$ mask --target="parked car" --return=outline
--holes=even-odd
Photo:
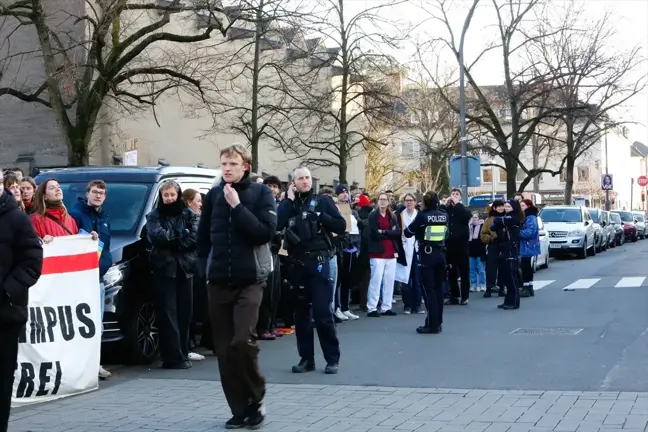
[[[624,225],[619,214],[615,212],[610,212],[611,223],[615,230],[615,245],[620,246],[624,244],[626,238],[624,230]]]
[[[565,205],[557,206],[545,206],[539,214],[542,219],[549,235],[550,249],[550,254],[569,253],[575,254],[580,258],[586,258],[587,255],[594,256],[596,253],[596,243],[595,232],[592,220],[586,207]]]
[[[607,236],[607,230],[605,230],[601,224],[601,217],[603,210],[596,208],[587,208],[588,211],[592,219],[593,225],[595,231],[596,247],[597,252],[606,251],[608,243]]]
[[[40,172],[36,178],[37,183],[49,178],[55,178],[63,190],[65,206],[72,207],[79,197],[84,197],[88,181],[100,179],[107,183],[108,192],[104,207],[110,220],[112,229],[111,250],[114,262],[104,278],[106,292],[104,322],[103,342],[119,344],[123,348],[124,362],[150,364],[156,357],[159,345],[159,337],[152,295],[151,272],[148,261],[149,244],[146,238],[145,228],[146,216],[156,205],[160,186],[163,181],[172,179],[178,182],[183,189],[192,188],[204,194],[211,188],[214,178],[221,175],[220,170],[191,167],[144,167],[110,166],[55,169]]]
[[[533,258],[532,263],[534,271],[541,268],[549,268],[549,238],[542,218],[538,217],[538,225],[541,254]]]
[[[611,216],[609,211],[602,210],[600,218],[600,223],[603,229],[605,230],[608,247],[614,248],[616,245],[616,231],[614,226],[611,222]]]
[[[620,210],[616,210],[612,212],[620,215],[624,230],[625,239],[634,242],[638,241],[638,232],[637,227],[633,213],[630,211]]]
[[[646,221],[643,212],[639,211],[635,211],[633,212],[632,212],[634,216],[639,238],[641,239],[645,239],[647,234],[646,229]]]

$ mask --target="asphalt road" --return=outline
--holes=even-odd
[[[417,335],[414,330],[422,321],[422,316],[406,316],[365,318],[338,326],[342,350],[340,373],[332,377],[320,372],[325,363],[318,352],[319,372],[300,375],[291,374],[290,368],[298,359],[293,335],[275,341],[261,342],[261,367],[269,382],[287,384],[334,384],[467,389],[617,391],[648,391],[648,376],[645,372],[648,353],[648,279],[640,279],[648,275],[648,240],[622,246],[583,260],[569,259],[552,260],[550,268],[538,271],[534,277],[544,285],[532,299],[522,299],[522,308],[516,311],[503,311],[496,308],[499,298],[484,299],[477,292],[466,307],[446,307],[443,335]],[[105,385],[112,385],[135,378],[219,380],[215,357],[208,357],[206,361],[196,362],[190,371],[168,371],[150,367],[118,367],[113,369],[115,376]],[[630,287],[614,287],[623,279],[622,284]],[[580,289],[564,291],[570,285]],[[523,334],[510,334],[520,328]]]

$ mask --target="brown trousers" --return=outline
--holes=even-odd
[[[242,288],[234,288],[218,286],[210,283],[208,287],[209,303],[209,313],[213,331],[214,343],[219,365],[220,377],[224,393],[233,416],[245,416],[249,404],[258,404],[262,402],[265,394],[265,380],[259,371],[258,362],[258,355],[259,349],[256,342],[256,331],[259,309],[262,299],[265,282],[261,282]]]

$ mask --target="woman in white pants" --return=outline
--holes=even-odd
[[[369,214],[368,225],[370,238],[368,251],[370,263],[371,275],[368,291],[367,309],[369,317],[392,316],[397,314],[392,311],[392,304],[396,265],[400,242],[400,233],[395,217],[389,208],[390,202],[388,194],[382,193],[378,197],[376,209]],[[380,313],[377,309],[378,302],[382,299]]]

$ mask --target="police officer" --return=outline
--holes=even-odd
[[[286,279],[301,292],[296,298],[295,323],[295,331],[300,362],[292,368],[293,373],[303,373],[315,370],[313,322],[317,331],[322,351],[327,364],[325,370],[325,374],[336,374],[338,370],[340,351],[334,320],[333,305],[333,283],[330,270],[330,261],[333,255],[333,246],[331,240],[331,232],[342,236],[346,230],[346,221],[335,205],[331,197],[323,195],[317,196],[312,189],[312,180],[310,171],[304,167],[298,167],[293,171],[292,180],[286,195],[287,199],[281,202],[278,209],[278,230],[285,230],[285,248],[288,253],[287,265],[285,269]]]
[[[446,278],[446,261],[444,251],[448,228],[448,216],[446,212],[439,209],[439,199],[436,192],[430,191],[423,196],[423,204],[424,210],[418,214],[414,221],[404,230],[404,235],[409,238],[415,236],[419,245],[419,263],[427,313],[425,324],[417,328],[417,332],[423,334],[439,334],[442,330],[444,300],[443,283]]]

